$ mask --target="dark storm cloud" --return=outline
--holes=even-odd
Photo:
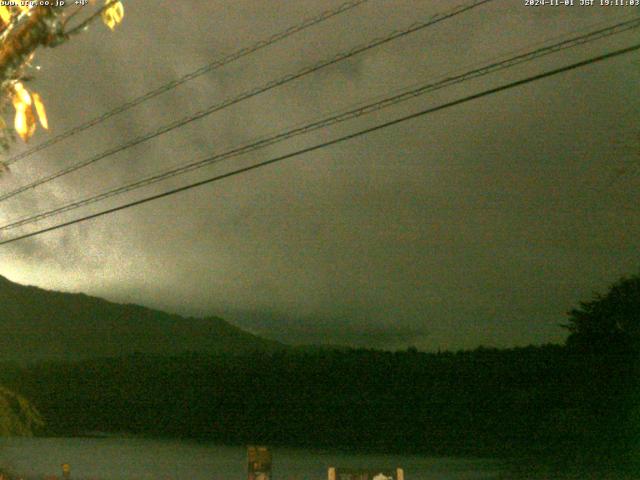
[[[3,274],[22,282],[95,294],[191,314],[220,314],[249,329],[283,341],[344,343],[394,348],[410,345],[431,349],[562,341],[563,312],[619,276],[637,269],[639,213],[623,208],[637,202],[637,120],[639,71],[635,56],[622,58],[473,102],[306,156],[92,222],[9,246],[0,252]],[[598,8],[530,9],[515,1],[499,1],[425,32],[408,37],[146,143],[2,205],[2,219],[13,218],[238,145],[416,83],[467,69],[541,41],[614,21],[633,12]],[[129,2],[123,27],[112,34],[98,28],[57,50],[39,52],[42,67],[37,86],[47,101],[54,134],[230,52],[341,2],[165,2],[160,10],[150,1]],[[19,164],[0,186],[9,189],[230,96],[452,6],[451,2],[373,2],[341,18],[192,82]],[[566,52],[320,132],[147,189],[146,193],[309,145],[381,121],[630,43],[630,34]],[[611,183],[620,167],[630,172]]]

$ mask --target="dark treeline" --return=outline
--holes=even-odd
[[[3,366],[0,382],[28,397],[40,411],[47,423],[45,433],[60,435],[106,432],[203,438],[229,443],[260,443],[445,453],[538,453],[587,449],[626,451],[639,434],[638,384],[640,373],[636,359],[622,353],[584,352],[551,345],[504,350],[480,349],[469,352],[428,354],[410,350],[396,353],[368,350],[285,351],[272,354],[156,357],[144,355],[70,363],[43,363],[27,367]]]
[[[640,275],[614,283],[606,295],[598,295],[569,312],[567,346],[552,345],[499,350],[482,348],[466,352],[422,353],[412,349],[401,352],[343,349],[284,349],[238,354],[134,355],[69,363],[38,363],[25,367],[5,365],[0,370],[0,383],[24,396],[2,398],[29,398],[45,419],[45,434],[71,435],[101,432],[199,438],[228,443],[258,443],[448,454],[523,453],[594,457],[640,453]]]

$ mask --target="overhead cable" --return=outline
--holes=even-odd
[[[312,18],[305,19],[300,23],[275,34],[270,37],[243,48],[225,56],[150,91],[102,114],[49,139],[26,151],[15,155],[3,162],[7,166],[56,144],[66,139],[105,121],[110,118],[126,111],[155,97],[171,90],[185,83],[224,66],[285,39],[304,30],[361,5],[370,0],[351,0],[334,9],[328,10]]]
[[[315,151],[393,126],[414,119],[474,100],[517,87],[536,81],[639,50],[640,44],[636,44],[631,46],[548,71],[516,81],[512,82],[433,107],[389,121],[346,135],[267,160],[193,183],[88,215],[82,217],[5,240],[0,241],[0,246],[39,235],[130,208],[163,198],[201,186],[239,175],[301,155]]]
[[[75,164],[71,165],[49,175],[17,188],[0,196],[0,202],[6,200],[26,191],[42,185],[95,163],[101,160],[145,142],[231,106],[270,90],[293,81],[371,49],[418,31],[494,0],[476,0],[457,7],[447,12],[434,15],[424,22],[415,23],[405,29],[393,32],[370,42],[334,56],[326,60],[304,68],[296,73],[286,75],[277,79],[201,110],[179,120],[170,123],[127,142],[107,150]]]

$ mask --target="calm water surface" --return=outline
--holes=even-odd
[[[71,479],[123,480],[168,479],[211,480],[246,479],[246,450],[241,447],[230,447],[196,442],[126,438],[40,438],[30,439],[0,439],[0,467],[33,478],[55,475],[60,476],[62,462],[71,464]],[[274,448],[274,480],[325,480],[328,466],[355,468],[394,468],[398,466],[404,468],[406,480],[533,479],[625,479],[640,478],[632,474],[598,473],[591,470],[561,472],[549,466],[486,459],[340,453],[334,452],[294,449]]]

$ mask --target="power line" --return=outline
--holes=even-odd
[[[7,166],[32,155],[57,143],[101,123],[114,116],[124,112],[155,97],[173,89],[187,82],[265,48],[326,20],[350,10],[370,0],[351,0],[334,9],[325,11],[317,16],[303,20],[300,24],[295,25],[275,34],[268,38],[236,51],[185,75],[148,92],[125,103],[86,122],[78,125],[26,151],[16,155],[3,162]]]
[[[411,114],[328,141],[273,158],[262,162],[167,191],[76,219],[6,240],[0,242],[3,245],[59,229],[156,200],[188,190],[238,175],[282,161],[290,158],[308,153],[343,142],[392,126],[477,99],[530,83],[536,81],[632,52],[640,49],[640,43],[635,45],[552,70],[493,88]]]
[[[45,212],[15,220],[0,227],[0,231],[12,229],[79,208],[183,174],[216,163],[260,149],[299,135],[304,134],[361,116],[436,90],[477,78],[569,48],[584,44],[640,27],[640,19],[637,18],[568,39],[474,69],[458,75],[447,77],[437,82],[427,83],[395,95],[310,123],[294,128],[206,158],[170,169],[113,189],[79,200],[67,204]]]
[[[481,76],[553,53],[557,51],[596,40],[640,26],[640,19],[630,21],[624,22],[548,46],[544,47],[472,70],[463,74],[446,78],[438,82],[427,84],[388,98],[296,128],[284,132],[205,159],[177,167],[85,199],[76,201],[49,211],[36,215],[17,220],[0,227],[0,231],[17,227],[50,217],[54,215],[78,208],[179,175],[215,163],[259,149],[298,135],[306,133],[363,115],[432,91]]]
[[[110,156],[164,134],[223,109],[310,74],[371,49],[387,43],[423,29],[450,18],[454,17],[493,0],[475,0],[469,3],[456,7],[448,12],[431,16],[427,21],[415,23],[405,29],[392,32],[386,36],[375,39],[367,44],[356,47],[348,51],[340,53],[329,59],[304,68],[296,73],[287,75],[217,104],[208,107],[184,118],[173,122],[118,146],[112,148],[71,166],[67,167],[56,172],[5,194],[0,195],[0,202],[13,197],[23,192],[39,186],[90,165]]]

